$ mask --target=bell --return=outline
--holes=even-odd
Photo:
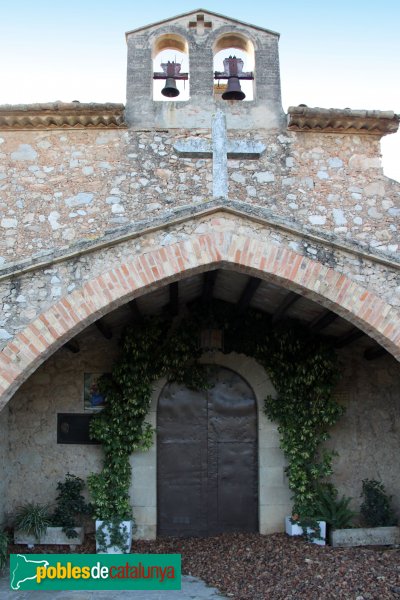
[[[165,97],[173,98],[174,97],[178,96],[180,93],[178,89],[177,88],[175,79],[172,77],[167,77],[165,85],[161,92]]]
[[[227,89],[222,95],[222,99],[227,100],[243,100],[245,97],[245,93],[241,89],[239,78],[234,76],[230,76],[228,80],[228,84]]]

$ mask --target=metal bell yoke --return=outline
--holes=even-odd
[[[166,80],[165,85],[161,92],[164,97],[171,98],[177,97],[180,93],[175,81],[180,80],[188,80],[188,73],[180,73],[181,64],[177,63],[173,61],[169,61],[166,63],[161,63],[162,72],[155,72],[153,75],[153,79],[157,80],[160,79]]]
[[[253,72],[243,72],[243,67],[244,65],[243,60],[234,56],[230,56],[223,61],[224,67],[224,72],[214,72],[214,79],[220,80],[221,79],[227,79],[228,81],[227,90],[222,95],[222,99],[227,100],[242,100],[246,97],[244,92],[241,89],[240,80],[254,80]]]

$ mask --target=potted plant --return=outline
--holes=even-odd
[[[133,520],[131,519],[124,519],[121,517],[115,517],[114,519],[100,520],[96,520],[96,552],[100,554],[106,553],[107,554],[126,554],[130,552],[132,540]]]
[[[338,492],[332,484],[323,484],[317,487],[317,498],[315,507],[317,520],[323,520],[326,524],[326,537],[331,541],[332,532],[338,529],[351,527],[350,526],[356,514],[348,507],[352,499],[345,496],[338,498]]]
[[[392,545],[400,543],[400,529],[396,526],[397,522],[394,512],[391,506],[391,496],[388,496],[381,481],[366,479],[362,481],[362,495],[363,501],[360,508],[361,518],[361,524],[367,527],[362,527],[338,529],[331,530],[331,546],[350,547],[368,545]]]
[[[133,524],[132,512],[129,502],[129,498],[127,484],[129,480],[125,480],[125,485],[121,481],[115,481],[112,473],[107,477],[107,468],[101,474],[93,474],[89,477],[88,482],[93,501],[93,510],[96,521],[96,552],[101,553],[115,554],[124,553],[129,553],[131,548]]]
[[[338,492],[332,483],[316,483],[314,487],[314,499],[312,505],[307,508],[306,514],[311,515],[305,518],[301,518],[297,515],[286,518],[286,532],[290,535],[304,535],[311,541],[320,545],[325,545],[325,539],[329,537],[330,533],[333,528],[349,527],[355,513],[349,508],[350,498],[343,496],[338,500]]]
[[[83,540],[83,527],[77,524],[81,524],[83,516],[91,514],[91,506],[85,500],[82,494],[84,486],[84,481],[80,478],[72,474],[67,473],[64,481],[57,484],[57,489],[59,493],[56,499],[56,507],[52,517],[53,525],[61,529],[62,531],[69,540],[77,538],[81,544]]]
[[[84,531],[81,522],[83,515],[89,514],[91,510],[90,505],[86,503],[81,493],[84,486],[83,480],[68,472],[64,481],[57,484],[58,495],[56,499],[55,511],[51,514],[49,505],[30,503],[25,504],[18,509],[15,520],[15,530],[14,537],[15,543],[26,544],[31,547],[36,543],[48,544],[69,545],[72,550],[78,545],[83,543]]]
[[[103,457],[103,467],[101,472],[91,474],[88,479],[88,485],[91,496],[96,525],[96,550],[100,553],[130,553],[134,522],[132,516],[129,493],[131,478],[130,457],[133,451],[148,449],[152,443],[152,428],[145,421],[151,396],[151,376],[144,373],[142,368],[132,368],[132,352],[138,362],[148,360],[152,337],[148,335],[148,331],[145,329],[137,335],[135,341],[126,336],[121,357],[114,367],[111,375],[105,375],[98,380],[99,388],[105,399],[105,408],[92,419],[90,427],[91,437],[102,443]]]
[[[391,505],[392,496],[388,496],[382,483],[376,480],[366,479],[362,481],[362,492],[361,496],[363,499],[360,509],[362,519],[367,527],[384,527],[397,525],[397,520]]]
[[[319,545],[326,545],[326,521],[312,517],[306,517],[300,518],[298,514],[295,514],[290,517],[289,516],[285,518],[285,530],[288,535],[293,536],[303,535],[307,539],[313,543]]]
[[[14,521],[14,540],[16,544],[27,544],[30,548],[36,543],[40,543],[48,528],[51,524],[50,508],[48,504],[44,504],[29,502],[28,503],[18,506]]]
[[[8,554],[8,548],[9,538],[8,533],[3,530],[0,530],[0,572],[3,570],[7,562]]]

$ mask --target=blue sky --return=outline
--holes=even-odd
[[[257,0],[248,3],[236,0],[207,1],[203,8],[280,32],[280,53],[283,108],[301,103],[313,106],[342,108],[392,110],[400,114],[400,1],[383,0],[379,3],[355,0],[328,2],[309,0],[305,2],[291,1],[272,2]],[[25,103],[64,100],[125,102],[126,57],[125,31],[198,8],[200,5],[179,1],[138,3],[133,0],[93,1],[21,0],[17,2],[5,2],[1,9],[0,26],[0,103]],[[400,133],[383,138],[384,173],[400,181]]]

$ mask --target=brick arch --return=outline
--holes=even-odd
[[[288,289],[297,290],[313,300],[333,310],[375,339],[400,361],[400,321],[398,312],[381,298],[335,270],[292,250],[275,245],[270,242],[238,235],[230,231],[216,232],[194,235],[190,239],[167,246],[157,247],[113,268],[94,278],[58,301],[37,317],[8,343],[0,354],[0,410],[23,382],[56,350],[101,316],[132,299],[180,278],[218,266],[243,271],[264,279],[272,280]]]

